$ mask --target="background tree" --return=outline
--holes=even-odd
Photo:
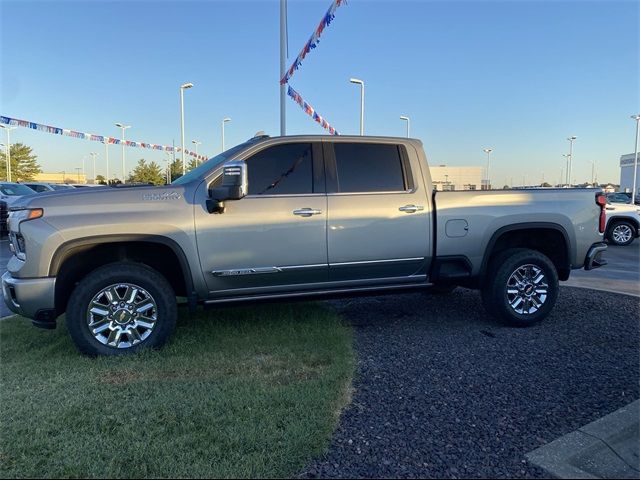
[[[97,184],[106,185],[106,180],[104,176],[102,175],[97,175],[95,180]]]
[[[12,181],[26,181],[33,180],[35,175],[42,172],[41,168],[37,161],[37,155],[33,154],[31,147],[20,143],[16,143],[11,146],[10,154],[11,158],[11,176]],[[7,180],[6,169],[6,154],[4,148],[0,154],[0,178]]]
[[[541,185],[541,187],[552,187],[552,185],[547,182],[543,182]]]
[[[171,181],[173,181],[182,176],[182,162],[180,159],[176,158],[176,160],[171,163],[170,166],[171,177]]]
[[[128,181],[130,182],[151,183],[155,185],[160,185],[165,183],[165,179],[161,167],[156,162],[152,161],[148,165],[144,159],[140,159],[129,177]]]
[[[198,160],[194,158],[192,158],[187,165],[187,169],[186,167],[187,172],[191,171],[192,170],[198,166]]]

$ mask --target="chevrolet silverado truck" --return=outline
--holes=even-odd
[[[77,190],[72,193],[49,192],[24,199],[13,206],[9,219],[11,256],[1,282],[5,301],[12,311],[32,320],[36,326],[55,329],[57,317],[66,313],[66,326],[78,350],[89,355],[114,355],[162,345],[175,329],[178,299],[193,309],[199,304],[212,305],[225,303],[414,291],[446,292],[459,285],[480,290],[483,303],[493,316],[515,326],[528,326],[549,316],[559,292],[558,280],[567,280],[572,269],[593,269],[603,264],[606,197],[589,189],[471,191],[435,192],[421,141],[415,139],[380,137],[328,136],[271,137],[259,135],[208,160],[169,185]]]

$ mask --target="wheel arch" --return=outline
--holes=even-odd
[[[188,297],[190,305],[195,305],[196,297],[191,270],[186,255],[180,246],[172,239],[156,235],[124,234],[81,238],[66,242],[57,249],[52,258],[49,269],[49,276],[56,276],[55,306],[58,314],[64,312],[75,283],[91,271],[106,264],[121,261],[127,261],[143,263],[156,270],[168,280],[177,295]]]
[[[488,242],[483,258],[479,277],[482,281],[486,277],[491,260],[504,251],[510,248],[527,248],[538,251],[548,256],[556,268],[560,280],[565,280],[569,278],[571,267],[571,259],[570,254],[572,243],[569,235],[565,228],[560,224],[544,222],[527,222],[502,227],[495,231]],[[554,244],[559,241],[560,245]]]

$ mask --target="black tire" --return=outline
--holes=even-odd
[[[624,246],[631,244],[637,235],[636,227],[628,220],[620,220],[616,221],[612,221],[612,223],[609,227],[607,233],[607,238],[613,245]],[[621,238],[627,237],[627,240],[621,240]]]
[[[491,262],[481,290],[482,298],[486,310],[492,315],[511,326],[524,327],[532,325],[546,318],[552,310],[556,302],[559,290],[558,275],[555,267],[549,258],[540,252],[528,249],[514,248],[505,251],[496,256]],[[522,286],[515,285],[523,272]]]
[[[66,324],[72,339],[80,352],[89,356],[104,355],[110,356],[134,353],[144,348],[158,348],[164,344],[174,330],[177,317],[177,305],[174,291],[166,279],[156,271],[143,264],[124,262],[119,262],[103,266],[93,271],[80,281],[71,294],[66,313]],[[104,295],[98,299],[115,299],[115,305],[111,302],[106,302],[107,306],[111,305],[115,310],[108,315],[89,313],[89,304],[104,291]],[[114,340],[114,345],[119,343],[120,348],[106,344],[104,337],[115,330],[121,330],[113,334],[119,338]],[[102,325],[104,333],[94,334],[89,326],[90,318],[94,325]],[[139,326],[138,322],[152,325]],[[127,296],[132,299],[127,302]],[[112,326],[104,327],[107,323]]]

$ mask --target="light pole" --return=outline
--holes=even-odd
[[[280,74],[279,78],[281,79],[285,76],[287,49],[287,9],[286,0],[280,0]],[[287,84],[279,84],[280,92],[280,136],[286,136],[286,92]]]
[[[66,175],[66,171],[62,170],[64,171],[62,171],[58,173],[62,173],[63,176],[62,181],[63,185],[65,183]]]
[[[360,135],[363,136],[364,134],[364,92],[365,86],[363,81],[359,79],[355,78],[350,78],[350,82],[355,84],[359,84],[361,88],[361,95],[360,118]]]
[[[6,145],[4,143],[0,143],[0,148],[1,148],[5,149],[5,160],[7,160],[6,154]],[[8,180],[8,173],[7,164],[5,166],[5,175],[7,178]]]
[[[119,123],[114,124],[119,128],[121,129],[121,134],[122,156],[122,184],[126,183],[125,160],[125,130],[132,127],[129,124],[129,126]]]
[[[573,143],[577,138],[576,136],[572,136],[567,138],[567,139],[570,143],[570,148],[568,162],[568,175],[567,175],[569,186],[571,186],[570,182],[571,178],[572,168],[572,155]]]
[[[10,131],[18,128],[14,126],[8,126],[0,123],[0,127],[4,128],[7,134],[6,151],[6,169],[7,181],[10,182],[12,181],[11,162],[11,154],[10,150],[11,146],[10,139]]]
[[[97,183],[96,182],[96,166],[95,159],[98,154],[99,153],[93,152],[91,152],[90,155],[92,156],[93,164],[93,184]]]
[[[199,163],[198,154],[198,145],[202,144],[202,142],[196,140],[192,140],[192,142],[195,146],[196,161],[196,165],[200,164]]]
[[[486,180],[486,189],[488,190],[492,189],[490,187],[490,155],[493,150],[490,148],[486,148],[483,150],[487,155],[487,159]]]
[[[565,185],[569,186],[569,182],[568,178],[569,168],[570,155],[568,154],[562,154],[562,156],[566,158],[566,168],[563,180],[565,181]]]
[[[632,115],[631,118],[636,120],[636,128],[635,151],[634,162],[632,194],[632,205],[635,204],[635,201],[637,193],[637,179],[638,157],[638,147],[640,131],[640,114],[636,115]]]
[[[232,120],[228,117],[227,117],[222,120],[221,125],[221,135],[222,133],[221,140],[221,144],[222,148],[221,152],[224,152],[225,148],[225,124],[226,122],[230,122]],[[285,133],[281,134],[284,135],[284,134]]]
[[[106,170],[106,182],[108,186],[109,184],[109,159],[108,146],[108,142],[104,140],[105,150]]]
[[[404,120],[408,123],[406,125],[407,129],[407,133],[406,135],[408,139],[410,136],[410,121],[409,117],[405,116],[400,116],[401,121],[402,120]]]
[[[166,171],[166,181],[167,185],[171,183],[171,163],[170,161],[172,157],[172,152],[164,151],[167,156],[166,160],[167,164]]]
[[[182,153],[183,175],[186,175],[185,150],[185,143],[184,136],[185,138],[184,129],[184,90],[192,88],[194,86],[193,83],[185,83],[180,86],[180,92],[181,114],[181,141]]]

